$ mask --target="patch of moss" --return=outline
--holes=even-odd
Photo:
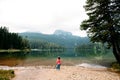
[[[0,70],[0,80],[9,80],[15,76],[14,71],[12,70]]]

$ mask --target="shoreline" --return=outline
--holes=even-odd
[[[26,52],[30,52],[32,50],[28,49],[22,49],[24,50],[16,49],[10,49],[4,50],[6,49],[0,49],[0,53],[5,52],[19,52],[23,51]]]
[[[51,68],[52,69],[53,68],[54,70],[55,66],[56,65],[38,65],[34,66],[36,65],[31,66],[27,65],[26,67],[26,65],[22,66],[4,66],[0,65],[0,69],[4,69],[4,70],[8,69],[6,70],[10,69],[14,69],[19,68],[17,69],[22,68],[36,67],[43,67],[44,68],[45,67],[49,69]],[[60,65],[62,66],[66,66],[70,67],[68,66],[79,67],[90,68],[94,68],[92,69],[96,68],[101,69],[105,69],[109,68],[109,67],[96,64],[84,63],[80,63],[82,64],[72,65]]]
[[[60,79],[65,80],[120,80],[120,74],[118,74],[109,70],[108,69],[108,68],[92,67],[92,68],[88,66],[64,66],[62,65],[60,70],[56,70],[55,67],[56,66],[22,66],[12,67],[4,66],[0,66],[0,69],[7,69],[7,70],[11,69],[15,71],[15,75],[17,75],[11,80],[62,80]]]

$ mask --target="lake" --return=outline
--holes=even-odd
[[[61,57],[62,65],[77,65],[83,63],[88,63],[97,64],[101,65],[108,66],[110,63],[115,61],[115,59],[112,53],[110,52],[112,51],[108,51],[104,53],[105,54],[99,52],[96,54],[90,50],[82,50],[79,52],[75,52],[74,49],[67,49],[66,51],[62,52],[53,52],[41,51],[37,50],[39,51],[24,52],[20,52],[8,53],[9,52],[0,53],[0,66],[36,66],[43,65],[50,66],[48,65],[52,66],[50,65],[54,66],[56,63],[55,64],[57,57],[58,56],[60,56]]]

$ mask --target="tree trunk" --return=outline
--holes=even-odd
[[[113,47],[112,45],[113,51],[113,53],[118,63],[120,64],[120,55],[119,44],[118,44],[115,42],[112,43]]]

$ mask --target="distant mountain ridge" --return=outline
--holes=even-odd
[[[33,32],[29,32],[19,33],[19,35],[20,35],[27,38],[29,40],[41,40],[54,43],[58,44],[67,48],[73,48],[78,45],[85,44],[86,44],[90,42],[88,37],[81,37],[72,35],[72,33],[60,30],[57,30],[54,32],[55,33],[50,35],[46,34],[39,33]]]
[[[71,32],[67,32],[62,30],[56,30],[54,33],[54,35],[58,35],[59,37],[59,35],[66,36],[72,36],[72,33]]]

